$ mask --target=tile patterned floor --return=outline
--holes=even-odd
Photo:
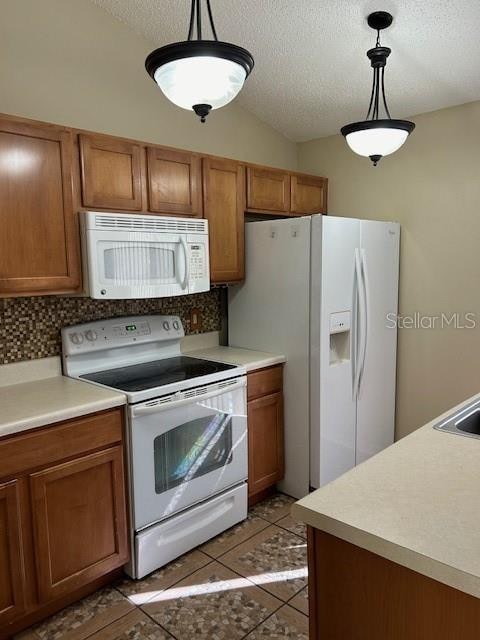
[[[106,588],[63,610],[51,618],[17,636],[16,640],[121,640],[289,640],[308,640],[307,571],[305,529],[289,516],[292,498],[279,494],[253,507],[245,521],[138,582],[126,579],[111,587]]]

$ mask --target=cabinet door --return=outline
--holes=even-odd
[[[25,577],[21,539],[19,495],[17,481],[13,481],[0,485],[0,629],[5,624],[22,613],[25,601]]]
[[[37,568],[37,581],[40,601],[44,602],[66,594],[124,564],[127,560],[127,541],[124,482],[121,445],[46,469],[30,476],[34,530],[34,543]]]
[[[277,392],[248,402],[248,452],[249,456],[248,471],[248,492],[251,496],[273,485],[281,479],[284,473],[283,420],[283,393]]]
[[[319,213],[326,213],[327,207],[327,179],[321,177],[296,175],[292,175],[291,180],[291,211],[300,215]]]
[[[147,152],[149,211],[167,214],[197,217],[202,217],[201,178],[201,159],[193,154],[186,152],[150,147]]]
[[[141,145],[105,136],[79,135],[80,148],[82,191],[82,200],[85,207],[103,208],[120,210],[135,211],[142,210],[142,187],[144,180],[144,173],[142,159],[143,149]]]
[[[23,295],[72,292],[79,288],[80,280],[78,235],[73,206],[72,177],[73,143],[72,133],[62,128],[46,125],[27,124],[6,118],[0,118],[0,295]]]
[[[210,266],[211,282],[229,282],[242,280],[244,276],[244,239],[245,179],[244,167],[237,162],[206,157],[203,161],[204,208],[204,216],[209,222]]]
[[[273,169],[267,169],[252,167],[247,167],[247,210],[259,211],[290,212],[290,174]]]

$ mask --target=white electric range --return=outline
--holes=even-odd
[[[247,517],[247,436],[246,371],[244,367],[190,357],[181,353],[180,343],[185,331],[179,317],[154,315],[103,320],[62,328],[63,368],[65,375],[122,392],[127,396],[127,441],[132,537],[132,559],[126,570],[133,578],[140,578]]]

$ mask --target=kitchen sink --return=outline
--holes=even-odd
[[[434,425],[434,428],[446,432],[480,439],[480,401],[478,401],[459,412],[454,414],[439,424]]]

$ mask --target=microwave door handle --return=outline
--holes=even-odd
[[[132,408],[132,416],[134,417],[147,415],[180,407],[196,401],[200,402],[213,397],[227,393],[246,386],[246,378],[241,378],[236,383],[213,391],[205,394],[181,399],[176,401],[167,402],[164,404],[146,405]]]
[[[189,265],[188,246],[183,235],[180,238],[180,242],[182,246],[184,255],[184,280],[180,283],[183,291],[187,288],[189,279]]]

